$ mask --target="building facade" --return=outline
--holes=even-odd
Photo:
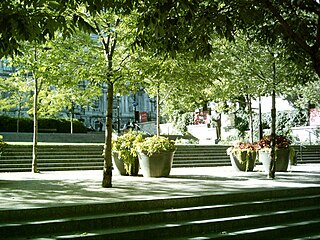
[[[149,97],[147,93],[141,88],[138,92],[123,96],[113,96],[113,128],[118,131],[123,129],[124,125],[129,122],[144,122],[154,120],[156,112],[155,107],[155,99]],[[103,86],[101,89],[101,95],[98,97],[85,107],[81,106],[75,106],[74,111],[74,117],[83,122],[85,126],[93,131],[97,131],[104,130],[105,120],[107,108],[107,88]],[[15,71],[14,67],[8,67],[5,59],[0,62],[0,78],[7,78],[11,73]],[[9,111],[0,111],[0,114],[15,117],[17,116],[17,107],[13,106]],[[69,118],[67,109],[62,109],[60,113],[55,117],[65,118]],[[8,96],[8,92],[0,88],[0,98],[5,98]],[[25,108],[21,110],[20,116],[27,117],[28,115],[27,111],[30,110]]]

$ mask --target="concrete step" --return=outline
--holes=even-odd
[[[305,188],[303,189],[283,189],[245,192],[221,195],[214,195],[167,199],[119,202],[104,204],[93,204],[44,208],[0,211],[0,234],[2,239],[83,239],[168,239],[172,237],[178,238],[183,237],[234,231],[245,231],[242,229],[257,229],[269,226],[276,226],[306,221],[317,221],[320,217],[320,189],[314,188]]]
[[[51,239],[129,239],[166,239],[174,237],[174,239],[183,236],[184,240],[186,238],[185,234],[191,232],[198,232],[202,234],[199,237],[194,239],[203,239],[203,234],[208,231],[226,232],[223,230],[230,228],[244,227],[251,226],[255,226],[257,221],[268,225],[259,228],[268,228],[272,233],[268,232],[261,232],[252,238],[252,235],[246,234],[240,239],[263,239],[267,236],[279,237],[284,235],[287,236],[288,227],[280,229],[277,225],[269,225],[272,224],[280,224],[293,215],[297,217],[302,217],[312,212],[314,210],[318,212],[319,208],[311,209],[310,207],[309,211],[298,210],[287,213],[277,214],[270,212],[266,212],[265,214],[255,215],[247,215],[243,217],[236,217],[211,219],[205,219],[193,221],[170,221],[165,223],[144,225],[109,229],[101,229],[94,231],[87,231],[83,233],[63,234],[54,236],[54,238],[48,238]],[[320,217],[312,221],[305,221],[309,224],[304,225],[302,229],[306,232],[320,225],[318,221]],[[292,223],[290,230],[296,230],[296,226],[300,224],[302,219],[298,222]],[[277,235],[273,231],[273,229],[277,229]],[[237,235],[234,239],[238,239]],[[228,238],[224,237],[226,239],[230,239]]]
[[[38,155],[38,159],[44,160],[49,162],[51,160],[60,159],[69,160],[77,159],[81,160],[82,159],[100,159],[102,158],[102,154],[78,154],[74,153],[76,154],[65,155],[61,154],[52,154],[42,155],[44,154]],[[1,158],[1,162],[10,161],[14,162],[15,161],[21,161],[28,160],[32,159],[32,155],[28,156],[2,156]]]
[[[277,225],[268,225],[257,228],[248,228],[237,231],[228,231],[230,232],[223,231],[219,233],[209,233],[198,235],[200,234],[195,234],[191,236],[188,236],[188,239],[241,239],[246,240],[253,239],[271,239],[292,240],[315,239],[319,239],[320,235],[320,231],[318,230],[320,226],[320,218],[314,218],[313,220],[297,221],[292,223],[288,223]],[[186,237],[181,238],[168,238],[171,239],[179,240],[186,239]]]
[[[180,159],[184,160],[182,159],[192,159],[190,160],[195,159],[203,159],[220,160],[218,159],[229,160],[230,162],[230,157],[228,156],[221,156],[217,155],[213,156],[203,155],[184,155],[182,156],[178,154],[176,154],[175,153],[174,158],[178,160]]]
[[[97,170],[102,169],[103,163],[103,157],[102,155],[103,149],[102,145],[81,144],[77,145],[64,145],[59,144],[55,145],[38,145],[38,165],[40,171],[81,170]],[[1,172],[7,172],[30,171],[32,162],[32,145],[24,145],[14,144],[7,146],[3,154],[0,158]]]
[[[173,167],[205,167],[226,166],[230,166],[231,164],[229,156],[225,153],[228,146],[218,145],[178,145],[174,156]]]
[[[68,166],[52,167],[53,166],[38,167],[38,170],[41,171],[75,171],[80,170],[78,171],[87,170],[103,170],[103,166],[101,164],[96,166],[91,165],[87,166],[76,165],[72,166]],[[31,170],[31,163],[30,165],[26,167],[12,168],[1,168],[1,172],[30,172]]]
[[[295,146],[294,146],[296,153],[297,162],[300,164],[315,163],[320,163],[320,146],[318,145],[307,145],[301,146],[297,145]]]
[[[225,163],[199,163],[193,164],[187,163],[183,164],[177,163],[179,164],[175,164],[171,167],[176,168],[188,168],[205,167],[213,167],[230,166]]]
[[[230,158],[226,158],[212,157],[203,156],[195,157],[186,157],[174,156],[174,160],[175,162],[179,162],[184,161],[184,162],[188,161],[192,162],[196,161],[197,162],[216,161],[230,162]]]
[[[105,134],[103,132],[77,133],[72,134],[64,133],[44,133],[40,132],[38,136],[39,138],[39,142],[65,143],[104,143],[105,138]],[[4,141],[9,142],[31,142],[32,144],[33,138],[33,133],[26,133],[6,132],[0,132],[0,133],[3,137]]]
[[[49,166],[43,166],[43,169],[63,169],[62,166],[56,167],[54,166],[50,167],[50,163],[69,162],[77,162],[80,164],[74,166],[81,166],[86,160],[88,163],[100,161],[102,166],[103,158],[102,154],[103,150],[103,145],[99,144],[95,145],[89,144],[81,144],[77,145],[71,144],[58,144],[56,145],[38,145],[38,158],[43,164],[47,164]],[[175,153],[173,161],[173,167],[201,167],[224,166],[230,166],[231,164],[229,157],[226,153],[228,146],[220,145],[177,145],[177,150]],[[0,172],[5,172],[16,171],[20,167],[22,171],[29,171],[32,157],[32,145],[20,145],[8,145],[6,150],[0,158]],[[320,163],[320,146],[307,146],[300,151],[300,146],[294,146],[298,152],[297,161],[298,164],[313,163]],[[92,165],[92,169],[97,169],[97,165]],[[10,171],[10,164],[14,165]],[[72,170],[69,165],[67,170]],[[86,169],[90,169],[87,164]],[[79,169],[78,167],[73,170]]]

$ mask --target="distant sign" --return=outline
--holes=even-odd
[[[320,111],[319,109],[313,108],[314,109],[310,109],[310,126],[320,126]]]
[[[139,112],[139,122],[147,122],[148,120],[148,116],[147,112]]]

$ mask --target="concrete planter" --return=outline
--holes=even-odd
[[[113,152],[112,155],[113,164],[117,167],[115,169],[117,170],[120,175],[126,176],[128,175],[133,176],[137,176],[139,171],[139,162],[138,157],[132,157],[136,159],[134,159],[134,164],[131,165],[131,168],[129,173],[126,171],[125,166],[125,165],[122,158],[119,158],[119,156],[117,152]]]
[[[236,171],[245,171],[245,172],[249,171],[253,171],[254,167],[255,167],[256,155],[257,155],[255,151],[251,151],[249,152],[245,151],[241,151],[241,155],[239,156],[239,154],[235,153],[231,153],[230,156],[231,164]],[[240,157],[240,159],[238,158]]]
[[[288,149],[277,149],[275,153],[276,154],[275,161],[275,171],[278,172],[286,172],[288,168],[290,159],[290,150]],[[270,151],[261,151],[260,149],[259,154],[259,161],[263,163],[264,169],[267,174],[269,174],[270,171],[271,157]]]
[[[146,155],[145,153],[141,152],[138,151],[139,165],[140,163],[141,170],[144,177],[164,177],[169,176],[172,166],[174,152],[164,152],[156,153],[150,156]]]

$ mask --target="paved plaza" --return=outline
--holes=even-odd
[[[67,171],[43,172],[36,174],[30,172],[8,173],[0,173],[0,210],[13,209],[33,208],[68,205],[91,203],[107,203],[112,202],[170,198],[231,193],[243,191],[255,191],[278,188],[291,188],[320,187],[320,164],[306,164],[304,165],[292,166],[288,172],[278,172],[274,180],[268,179],[261,166],[257,166],[254,172],[240,172],[234,171],[232,167],[188,168],[173,168],[169,177],[163,178],[147,178],[140,176],[132,177],[113,174],[113,188],[101,188],[102,175],[102,171]]]

